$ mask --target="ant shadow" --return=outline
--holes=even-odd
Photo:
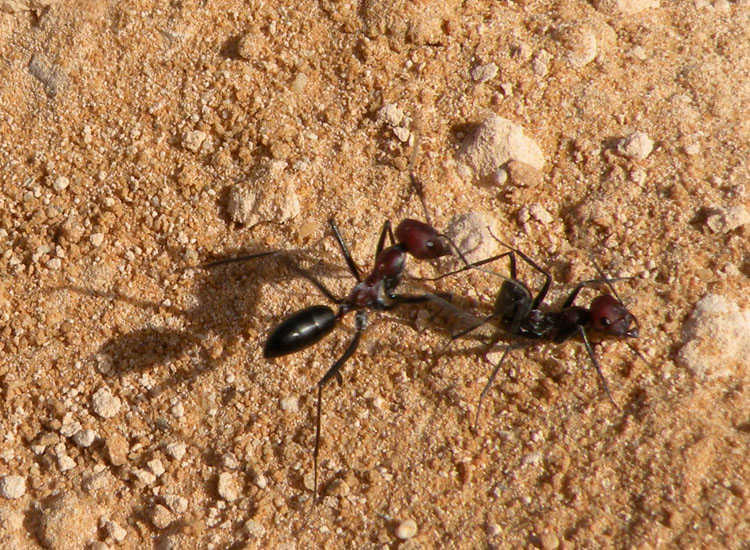
[[[167,379],[158,381],[162,390],[182,386],[189,387],[204,372],[214,367],[225,354],[222,350],[234,349],[245,341],[248,327],[268,324],[269,330],[273,323],[271,315],[259,314],[258,307],[266,293],[266,283],[283,283],[304,278],[291,267],[292,263],[302,262],[311,264],[309,271],[317,276],[329,278],[345,277],[346,268],[326,262],[312,261],[310,253],[298,250],[288,250],[278,255],[260,258],[247,262],[226,265],[206,270],[199,266],[180,269],[181,275],[193,279],[195,287],[193,307],[186,309],[141,297],[130,296],[119,290],[93,290],[73,285],[64,285],[51,290],[73,292],[96,299],[127,303],[137,308],[153,312],[159,319],[147,326],[114,336],[105,342],[94,354],[94,359],[107,364],[99,370],[106,376],[121,379],[132,373],[151,373],[182,359],[187,359],[187,367],[178,370],[170,369]],[[242,255],[244,250],[227,251],[226,258]],[[311,294],[317,293],[313,286]]]

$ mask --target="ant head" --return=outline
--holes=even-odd
[[[395,231],[395,237],[408,253],[418,259],[428,260],[452,254],[451,246],[448,240],[440,234],[431,226],[423,222],[411,219],[406,219],[399,223]]]
[[[594,299],[590,308],[592,328],[596,330],[613,336],[638,338],[638,328],[637,321],[634,317],[621,302],[611,295],[605,294]]]

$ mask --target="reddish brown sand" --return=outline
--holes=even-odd
[[[750,204],[750,1],[662,0],[659,7],[621,14],[613,1],[551,0],[362,0],[110,2],[62,0],[0,16],[0,330],[0,476],[19,476],[26,493],[13,500],[10,477],[0,498],[0,548],[270,548],[747,549],[750,542],[750,397],[745,373],[702,381],[677,362],[684,323],[698,299],[712,292],[748,308],[750,257],[747,227],[707,223],[718,209]],[[316,382],[346,346],[353,320],[311,350],[269,362],[260,350],[270,328],[294,309],[323,301],[311,286],[269,260],[205,272],[186,268],[208,259],[275,247],[299,250],[339,294],[350,288],[326,220],[334,215],[360,266],[369,267],[381,223],[424,215],[410,188],[407,169],[411,149],[376,115],[389,102],[422,123],[416,167],[435,226],[443,227],[457,214],[478,210],[496,219],[499,234],[550,269],[557,282],[550,299],[557,304],[578,280],[597,276],[591,259],[613,276],[635,275],[617,290],[640,321],[643,363],[621,342],[596,348],[619,411],[606,398],[579,342],[513,353],[484,404],[478,434],[471,430],[477,399],[491,369],[467,340],[446,349],[447,332],[440,322],[417,331],[419,307],[374,315],[361,348],[325,393],[320,504],[310,506]],[[502,185],[461,178],[454,155],[460,143],[491,112],[521,125],[543,150],[546,162],[539,175],[520,168]],[[227,207],[231,187],[248,181],[272,159],[288,163],[271,185],[295,183],[300,213],[282,224],[267,220],[248,229],[230,220]],[[436,284],[488,312],[499,281],[465,273]],[[637,161],[616,153],[621,138],[642,131],[656,143],[649,157]],[[552,220],[519,222],[522,207],[542,206]],[[403,542],[399,524],[413,519],[418,533]],[[89,429],[96,435],[90,446],[76,442],[76,432]],[[412,262],[412,273],[433,274],[436,269]]]

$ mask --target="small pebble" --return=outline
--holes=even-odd
[[[89,429],[79,430],[72,438],[75,444],[81,447],[86,448],[93,444],[97,436],[96,431]]]
[[[187,448],[185,443],[179,442],[174,442],[166,445],[165,449],[165,453],[172,458],[179,461],[183,458],[186,452]]]
[[[208,136],[205,132],[197,130],[192,130],[194,131],[189,131],[183,136],[182,143],[185,148],[193,152],[197,152]]]
[[[138,481],[144,485],[148,486],[153,484],[156,480],[156,476],[152,472],[142,469],[133,469],[131,472],[132,476]]]
[[[106,387],[102,387],[94,393],[92,399],[93,409],[95,413],[103,418],[110,418],[116,415],[119,411],[121,406],[121,402],[119,398],[113,395],[110,389]]]
[[[407,540],[413,538],[417,533],[417,525],[415,521],[411,519],[408,519],[403,521],[396,527],[395,534],[399,539],[403,540]]]
[[[247,534],[250,538],[260,538],[264,536],[266,532],[265,528],[260,522],[250,519],[244,523],[244,529]]]
[[[57,457],[59,471],[64,472],[73,469],[76,465],[75,461],[69,456],[65,454],[59,454]]]
[[[0,496],[7,499],[17,499],[22,497],[26,491],[26,480],[24,477],[17,475],[7,475],[0,478]]]
[[[648,157],[652,151],[654,143],[648,135],[643,132],[636,132],[624,138],[618,143],[617,148],[618,153],[628,158],[635,160],[642,160]]]
[[[393,132],[399,140],[403,143],[408,142],[411,135],[411,132],[407,128],[401,127],[394,127]]]
[[[105,529],[110,538],[114,541],[118,543],[122,542],[126,537],[127,531],[117,523],[113,521],[107,520],[102,522]]]
[[[188,502],[186,498],[181,496],[175,495],[165,495],[165,502],[172,511],[177,514],[184,514],[187,510],[188,506]]]
[[[377,117],[378,120],[383,122],[390,126],[395,127],[399,126],[403,120],[404,114],[402,110],[397,105],[392,103],[384,104],[378,112]]]
[[[492,522],[486,525],[486,534],[491,537],[493,537],[499,535],[502,531],[501,527],[496,523]]]
[[[238,481],[235,475],[229,472],[224,472],[219,475],[217,488],[220,497],[229,502],[233,502],[239,497],[241,489]]]
[[[545,550],[557,550],[560,546],[560,542],[557,536],[552,531],[545,530],[539,537],[542,549]]]
[[[295,77],[290,86],[290,89],[296,93],[302,93],[304,90],[308,82],[308,78],[306,74],[300,71]]]
[[[69,180],[68,178],[64,176],[59,176],[61,177],[56,178],[53,184],[54,189],[58,191],[62,191],[66,189],[67,188],[69,184]]]
[[[147,465],[153,474],[157,477],[159,477],[165,473],[165,469],[160,459],[154,459],[147,462]]]
[[[107,437],[105,445],[108,458],[112,465],[117,466],[124,465],[127,461],[127,457],[129,450],[129,446],[125,437],[117,431]]]
[[[98,247],[102,245],[104,241],[104,235],[101,233],[94,233],[90,235],[90,240],[91,244],[95,247]]]
[[[529,206],[529,212],[531,216],[544,225],[546,225],[552,222],[553,218],[541,205],[537,204],[533,204]]]
[[[175,518],[171,511],[167,508],[161,504],[157,504],[152,511],[151,516],[151,520],[153,525],[158,529],[164,529],[168,527],[173,522]]]
[[[472,70],[471,75],[472,79],[476,82],[483,83],[488,81],[494,79],[498,72],[498,68],[495,63],[491,62],[491,63],[475,66]]]
[[[288,412],[297,412],[299,409],[299,400],[297,396],[288,396],[280,399],[280,406],[281,410]]]

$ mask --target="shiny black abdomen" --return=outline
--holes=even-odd
[[[276,327],[266,342],[264,348],[264,357],[269,358],[291,354],[315,344],[333,330],[336,319],[332,309],[322,305],[315,305],[296,312]]]

